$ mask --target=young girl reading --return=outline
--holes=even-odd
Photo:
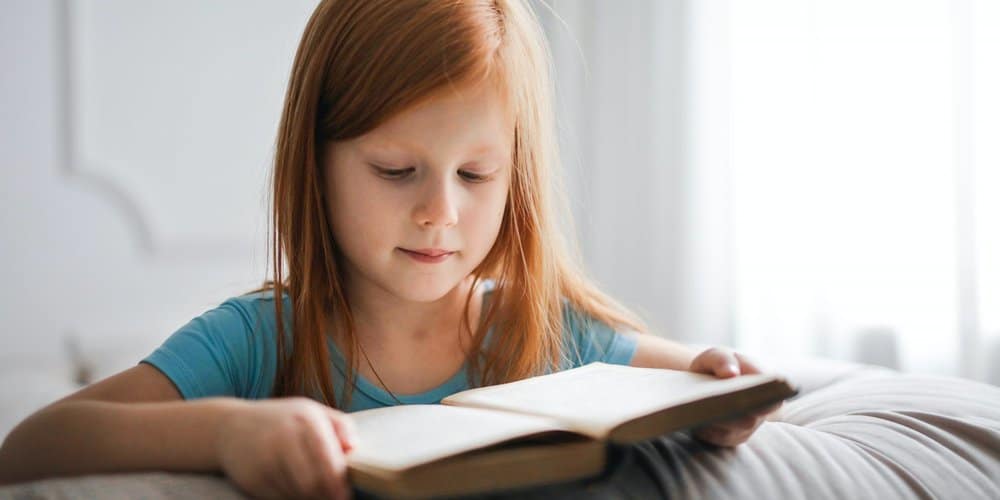
[[[135,470],[219,471],[253,496],[349,496],[344,459],[353,444],[351,411],[395,404],[432,403],[471,386],[496,384],[597,361],[695,371],[723,377],[760,372],[747,358],[722,347],[698,353],[648,333],[640,320],[588,282],[561,236],[560,221],[557,164],[548,53],[537,18],[523,0],[327,0],[320,2],[305,29],[294,62],[277,139],[272,198],[271,278],[259,290],[228,300],[182,327],[137,366],[87,387],[38,411],[13,430],[0,449],[0,483],[52,476]],[[745,441],[774,406],[742,418],[696,429],[696,438],[728,447]]]

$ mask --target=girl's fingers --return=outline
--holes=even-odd
[[[716,424],[697,429],[695,432],[695,436],[700,439],[720,446],[732,447],[744,442],[751,436],[762,423],[764,419],[754,419],[749,423],[745,422],[737,425],[731,424]]]
[[[723,378],[727,378],[740,374],[739,362],[733,352],[725,348],[718,347],[714,347],[706,350],[701,353],[693,360],[689,371],[708,374]]]
[[[347,454],[359,444],[359,435],[355,423],[348,414],[334,410],[330,410],[329,419],[332,425],[332,430],[336,435],[341,447],[339,455],[340,462],[335,465],[339,472],[341,479],[339,484],[344,488],[343,496],[337,498],[351,498],[353,493],[350,485],[348,481],[347,462]]]
[[[749,429],[754,429],[762,418],[752,415],[744,415],[735,418],[714,424],[716,426],[728,430],[737,431],[741,431]]]
[[[746,374],[758,374],[763,372],[759,365],[746,355],[738,353],[724,347],[713,347],[702,352],[692,361],[690,371],[714,375],[721,378],[726,378],[737,375]]]
[[[738,445],[742,442],[739,435],[732,431],[727,429],[721,428],[717,426],[710,426],[700,429],[695,432],[695,436],[701,440],[718,446],[731,447]]]
[[[318,475],[314,488],[308,492],[322,498],[345,498],[348,494],[346,484],[346,460],[343,454],[338,437],[332,425],[328,425],[325,417],[317,426],[316,435],[313,439],[308,439],[305,444],[308,448],[313,461],[313,465]]]
[[[358,440],[358,432],[355,424],[348,414],[342,413],[332,409],[329,414],[329,418],[335,432],[338,437],[342,447],[343,453],[347,453],[352,449],[357,446]]]
[[[702,427],[694,429],[692,433],[694,437],[701,441],[708,442],[714,444],[718,444],[716,440],[715,434],[715,430],[710,427]]]
[[[741,442],[745,441],[756,432],[758,428],[762,425],[765,420],[764,418],[757,418],[755,424],[749,429],[744,431],[746,435],[742,438]]]
[[[762,373],[761,369],[757,366],[756,362],[751,361],[747,356],[739,353],[733,353],[735,358],[738,360],[740,365],[742,374],[757,374]]]

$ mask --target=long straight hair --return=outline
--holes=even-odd
[[[323,172],[317,153],[326,142],[350,139],[367,133],[396,114],[456,85],[490,81],[504,91],[515,117],[511,183],[498,236],[487,256],[473,271],[473,288],[486,277],[496,281],[493,297],[474,331],[467,321],[473,291],[466,298],[462,326],[474,340],[468,357],[470,386],[497,384],[557,370],[567,358],[563,343],[564,305],[616,328],[645,332],[646,327],[639,318],[601,291],[583,274],[577,245],[571,254],[560,225],[575,235],[557,166],[558,156],[552,107],[553,94],[548,47],[534,11],[521,0],[322,0],[309,19],[294,60],[277,137],[272,182],[268,251],[272,275],[257,291],[273,291],[276,317],[278,364],[272,396],[305,395],[345,410],[349,407],[358,365],[358,347],[352,313],[343,285],[343,256],[335,244],[327,217]],[[347,368],[343,381],[343,401],[338,401],[333,390],[327,341],[335,330],[344,339]],[[291,298],[291,335],[286,336],[283,296]],[[489,327],[496,329],[489,345],[483,343]]]

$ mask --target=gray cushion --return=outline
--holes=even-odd
[[[87,499],[118,500],[133,499],[156,500],[181,499],[243,499],[247,497],[220,476],[205,474],[180,474],[161,472],[127,474],[95,475],[78,477],[54,478],[0,487],[0,499],[50,499],[54,500]]]

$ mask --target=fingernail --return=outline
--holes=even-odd
[[[727,365],[728,370],[734,374],[739,375],[740,371],[737,365],[733,363],[731,363]]]
[[[356,448],[357,442],[355,437],[351,435],[346,435],[342,437],[341,444],[343,451],[347,452],[355,448]]]

